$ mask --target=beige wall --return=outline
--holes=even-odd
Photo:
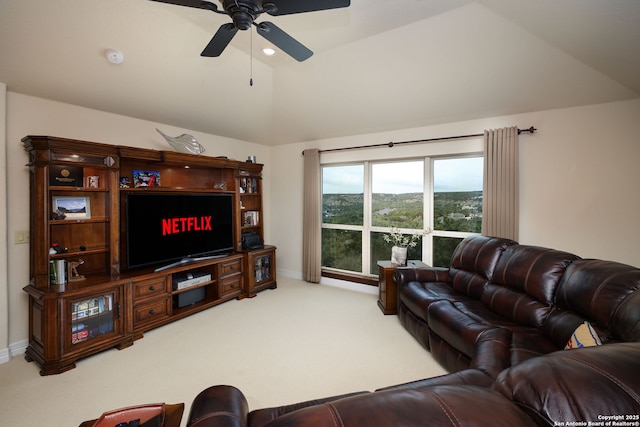
[[[7,232],[7,217],[6,212],[7,194],[6,167],[7,163],[6,158],[6,99],[7,89],[5,84],[0,83],[0,219],[0,256],[0,362],[9,359],[9,342],[8,327],[2,327],[9,324],[8,295],[8,285],[7,256],[8,247]]]
[[[0,211],[7,220],[6,233],[9,237],[8,245],[0,244],[0,268],[5,261],[9,267],[5,286],[0,272],[0,312],[7,313],[2,308],[8,306],[8,315],[0,316],[0,364],[4,355],[21,353],[26,345],[28,320],[27,295],[21,290],[28,280],[28,245],[14,245],[12,236],[16,230],[28,229],[28,184],[27,157],[19,140],[27,134],[49,135],[115,144],[160,149],[169,148],[155,131],[155,126],[170,134],[191,133],[206,147],[208,155],[223,155],[241,160],[255,154],[264,165],[265,238],[267,242],[278,246],[278,273],[294,277],[301,277],[302,179],[302,149],[316,147],[320,149],[476,133],[485,129],[516,125],[522,127],[536,126],[539,130],[534,136],[524,135],[520,137],[521,157],[521,242],[567,250],[584,257],[604,258],[640,266],[636,212],[640,212],[640,169],[636,165],[640,159],[640,142],[635,127],[640,117],[640,100],[500,117],[435,126],[272,147],[215,136],[8,92],[7,96],[6,151],[7,184],[4,198],[2,182],[3,153],[0,153]],[[326,162],[441,154],[482,150],[480,137],[462,141],[354,151],[338,154],[322,155]]]
[[[520,135],[521,191],[520,242],[570,251],[584,257],[603,258],[640,266],[639,238],[637,213],[640,209],[640,166],[640,140],[636,127],[640,118],[640,99],[631,101],[500,117],[435,126],[274,147],[272,154],[272,197],[271,228],[274,244],[278,246],[278,268],[281,274],[301,277],[302,181],[302,150],[314,147],[321,149],[480,133],[485,129],[517,125],[523,127],[536,126],[539,130],[533,135]],[[481,138],[476,139],[370,150],[360,150],[322,155],[322,161],[340,161],[442,154],[450,151],[481,150]]]
[[[14,93],[9,91],[7,95],[7,131],[6,136],[7,196],[0,199],[0,210],[7,199],[6,215],[8,239],[6,257],[2,246],[0,263],[7,261],[8,267],[8,292],[3,292],[2,276],[0,276],[0,313],[7,313],[2,307],[8,304],[8,316],[0,318],[0,364],[12,355],[20,353],[26,348],[28,333],[28,313],[27,294],[21,290],[29,281],[29,244],[13,244],[13,236],[16,230],[29,230],[28,169],[25,165],[29,159],[22,147],[21,138],[27,135],[46,135],[113,144],[168,150],[172,149],[156,131],[156,127],[171,135],[190,133],[205,147],[207,156],[225,156],[243,161],[250,155],[256,155],[258,162],[265,164],[264,177],[265,209],[269,210],[269,197],[270,149],[265,146],[150,122]],[[268,240],[270,232],[266,223],[265,234]],[[5,164],[0,153],[0,166]],[[0,189],[0,197],[4,189],[3,185]],[[0,147],[4,146],[0,138]],[[2,175],[0,171],[0,184]]]

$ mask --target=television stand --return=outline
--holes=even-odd
[[[276,288],[276,248],[248,251],[241,249],[242,233],[253,232],[264,240],[264,219],[262,181],[262,164],[208,156],[106,144],[46,136],[27,136],[21,140],[29,158],[28,169],[30,196],[29,230],[32,244],[29,250],[29,283],[23,288],[28,295],[29,343],[24,357],[39,364],[42,375],[58,374],[74,368],[77,360],[113,348],[123,349],[130,346],[146,332],[232,300],[247,298],[264,289]],[[232,195],[232,211],[233,245],[217,252],[195,248],[171,260],[137,269],[122,263],[128,250],[127,239],[126,203],[129,195],[146,193],[209,194]],[[69,198],[83,199],[90,213],[67,220],[58,219],[57,203]],[[162,187],[135,187],[136,171],[154,171],[162,176]],[[51,265],[68,265],[83,261],[79,270],[82,280],[71,280],[76,276],[60,268],[51,269]],[[174,280],[178,286],[189,275],[211,279],[184,284],[184,288],[173,289]],[[61,254],[50,249],[57,245],[69,250]],[[177,261],[173,266],[162,266]],[[181,260],[190,253],[192,257]]]
[[[154,272],[159,272],[163,271],[179,266],[187,264],[194,262],[203,261],[222,258],[229,256],[229,254],[218,254],[214,255],[199,257],[185,257],[180,260],[175,262],[155,269]]]

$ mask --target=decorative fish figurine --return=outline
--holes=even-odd
[[[183,134],[176,137],[171,137],[163,133],[163,132],[156,128],[157,132],[161,134],[165,139],[176,151],[184,153],[193,154],[200,154],[205,151],[204,147],[191,135],[187,134]]]

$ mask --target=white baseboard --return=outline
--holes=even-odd
[[[345,281],[337,279],[322,277],[320,283],[322,285],[331,286],[354,291],[361,292],[374,295],[378,295],[378,288],[373,286],[353,282]]]
[[[0,349],[0,365],[8,362],[14,357],[24,354],[28,345],[28,340],[24,340],[19,342],[11,344],[8,348]]]
[[[303,280],[301,272],[294,271],[281,269],[277,269],[277,276],[282,276],[292,278],[292,279]]]
[[[376,295],[378,294],[378,288],[374,286],[366,285],[332,278],[322,277],[320,283],[321,285],[325,285],[330,286],[366,293]],[[303,280],[300,272],[289,271],[287,270],[278,269],[277,272],[278,276],[282,276],[291,278],[299,280]]]

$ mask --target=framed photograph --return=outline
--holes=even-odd
[[[59,219],[87,219],[91,218],[90,205],[90,197],[53,197],[53,210],[57,215]]]
[[[161,185],[160,180],[160,173],[156,171],[133,170],[133,179],[135,188],[144,187],[153,187]]]

